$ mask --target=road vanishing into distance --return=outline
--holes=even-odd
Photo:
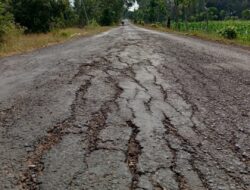
[[[58,45],[23,54],[0,59],[0,190],[7,190],[155,190],[250,190],[250,51],[235,47],[218,44],[188,37],[146,30],[129,24],[89,38],[80,38]]]

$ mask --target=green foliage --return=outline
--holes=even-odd
[[[208,10],[208,16],[209,20],[217,20],[219,18],[218,9],[215,7],[210,7]]]
[[[69,0],[12,0],[11,2],[12,11],[16,22],[26,27],[28,32],[46,32],[50,30],[55,28],[59,28],[67,26],[74,22],[75,16],[72,8],[70,4]]]
[[[150,26],[154,28],[160,28],[161,26],[161,24],[159,23],[152,23]]]
[[[34,33],[43,32],[54,31],[57,29],[74,26],[74,25],[87,26],[112,25],[118,23],[123,15],[124,7],[124,0],[74,0],[74,6],[71,5],[72,0],[4,0],[4,2],[7,2],[9,13],[3,8],[3,3],[0,4],[0,35],[3,35],[4,32],[8,31],[8,28],[14,27],[14,23],[17,23],[26,28],[26,32],[36,32]],[[125,3],[127,6],[131,5],[132,0],[126,0]]]
[[[223,20],[225,19],[226,15],[226,11],[225,10],[221,10],[220,13],[220,19]]]
[[[130,18],[137,22],[142,20],[147,23],[151,23],[158,22],[162,23],[165,22],[166,19],[168,14],[167,13],[167,4],[165,0],[147,0],[143,1],[139,1],[137,2],[141,5],[140,6],[139,10],[134,11],[133,14],[130,14]]]
[[[111,9],[107,8],[105,8],[102,13],[100,20],[100,24],[102,25],[109,26],[107,25],[112,25],[112,20],[113,22],[112,16],[113,18],[114,13]]]
[[[129,18],[136,20],[143,20],[148,23],[159,22],[163,23],[170,16],[172,20],[179,21],[195,21],[216,20],[222,20],[226,18],[231,19],[236,19],[240,18],[249,19],[249,14],[250,0],[219,0],[221,1],[215,0],[136,0],[139,4],[139,10],[129,14]]]
[[[58,18],[51,18],[49,25],[49,28],[45,30],[54,30],[59,29],[65,27],[65,23],[62,18],[56,17]]]
[[[144,26],[145,24],[146,23],[142,20],[139,20],[137,23]]]
[[[123,12],[123,8],[124,4],[123,0],[103,0],[102,4],[101,5],[101,14],[99,22],[102,25],[111,25],[119,22],[119,21],[121,17]]]
[[[151,0],[150,3],[150,5],[148,11],[149,13],[148,18],[149,22],[160,22],[165,21],[166,17],[166,10],[165,1],[159,0]]]
[[[76,0],[74,4],[74,8],[76,13],[78,16],[78,22],[80,26],[88,25],[91,20],[95,20],[98,24],[99,25],[111,25],[115,24],[119,22],[124,10],[124,1],[122,0]],[[128,3],[129,5],[129,0]]]
[[[237,39],[243,41],[250,41],[250,21],[243,21],[238,20],[234,21],[233,20],[230,20],[226,21],[209,21],[208,25],[208,29],[205,27],[207,26],[206,22],[192,22],[188,23],[188,29],[186,29],[185,24],[184,22],[180,22],[179,25],[179,30],[185,32],[203,32],[211,34],[218,35],[218,31],[220,31],[225,28],[227,28],[233,26],[237,33]],[[172,26],[173,29],[177,29],[176,23],[173,23]]]
[[[248,20],[250,20],[250,9],[245,9],[247,10],[243,10],[242,13],[242,18]]]
[[[0,2],[0,48],[2,48],[2,45],[10,38],[14,37],[18,37],[22,34],[23,34],[25,28],[19,25],[14,23],[14,18],[12,14],[8,11],[8,5]]]
[[[224,18],[226,19],[224,20],[232,20],[230,21],[235,20],[233,21],[239,20],[239,17],[237,16],[228,16]]]
[[[15,0],[17,1],[13,1],[12,5],[13,9],[13,13],[15,17],[15,21],[23,26],[27,27],[27,29],[31,32],[47,32],[50,28],[50,17],[51,7],[49,1],[37,0],[33,0],[29,1],[25,0]]]
[[[62,37],[67,38],[70,36],[70,33],[65,31],[61,32],[58,34]]]
[[[52,30],[52,33],[54,37],[59,38],[68,38],[73,34],[69,33],[71,32],[63,29],[56,28]]]
[[[195,20],[193,21],[204,21],[206,18],[206,12],[202,12],[198,13],[195,17]]]
[[[15,28],[13,20],[13,16],[8,12],[7,11],[4,4],[0,2],[0,42],[3,41],[4,36],[14,29]]]
[[[94,19],[93,19],[89,22],[88,27],[99,27],[100,26],[98,22]]]
[[[230,39],[236,39],[237,37],[237,32],[235,27],[233,26],[227,26],[229,27],[225,27],[218,31],[219,34],[225,38]]]

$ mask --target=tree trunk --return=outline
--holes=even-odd
[[[188,26],[187,17],[187,7],[185,5],[184,9],[185,15],[185,30],[188,30]]]
[[[204,0],[204,8],[206,12],[206,30],[208,33],[208,19],[209,21],[208,14],[208,9],[206,5],[207,5],[206,0]]]
[[[175,20],[178,31],[179,29],[179,14],[178,1],[175,1]]]
[[[87,25],[89,24],[89,19],[87,14],[85,5],[84,0],[82,0],[82,3],[85,16],[86,17]]]
[[[169,15],[168,17],[167,24],[167,28],[171,28],[171,19]]]

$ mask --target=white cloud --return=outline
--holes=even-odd
[[[139,6],[139,4],[137,2],[136,0],[132,7],[129,8],[129,11],[133,11],[138,10]]]

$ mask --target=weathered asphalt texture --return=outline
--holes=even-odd
[[[6,58],[0,60],[0,172],[0,190],[26,189],[59,190],[198,190],[250,190],[250,52],[242,49],[175,35],[154,32],[128,25],[124,27],[120,27],[94,37],[83,38],[30,53]]]

